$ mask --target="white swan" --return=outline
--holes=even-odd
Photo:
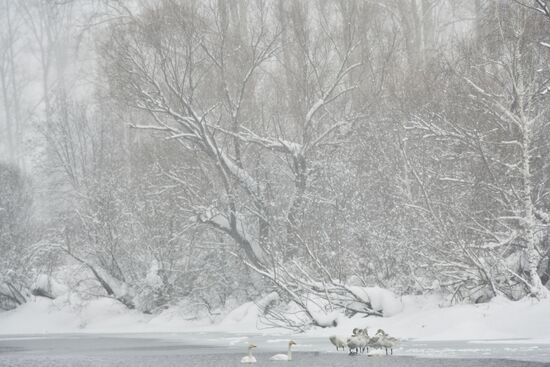
[[[347,346],[349,349],[349,354],[357,354],[359,351],[361,347],[361,336],[359,335],[353,335],[347,339]]]
[[[373,349],[380,349],[384,347],[381,345],[383,336],[380,332],[379,334],[380,329],[374,336],[370,337],[368,341],[367,346]],[[380,353],[374,353],[376,352],[368,353],[369,356],[373,355],[377,355]]]
[[[397,338],[391,337],[381,329],[379,329],[376,334],[378,338],[377,343],[380,347],[385,349],[386,355],[388,355],[388,349],[390,349],[391,353],[392,356],[393,354],[393,348],[398,345],[399,342]]]
[[[341,347],[344,351],[346,346],[347,345],[345,337],[341,337],[336,335],[333,335],[329,337],[330,342],[336,347],[337,351],[338,351]]]
[[[369,338],[367,329],[366,328],[359,331],[358,335],[360,343],[359,347],[362,353],[367,349],[367,353],[368,351],[368,345],[370,338]]]
[[[367,348],[369,340],[368,334],[366,329],[361,329],[357,328],[353,330],[353,335],[347,339],[347,345],[350,351],[350,354],[357,354],[360,352],[364,352],[365,348]]]
[[[297,345],[296,344],[293,340],[290,340],[288,344],[288,350],[287,354],[277,354],[271,357],[270,360],[273,361],[291,361],[292,359],[292,353],[291,349],[293,345]]]
[[[248,355],[241,358],[241,363],[245,363],[248,364],[252,363],[256,363],[256,359],[252,354],[252,349],[257,347],[256,346],[256,345],[252,343],[249,343],[248,346]]]

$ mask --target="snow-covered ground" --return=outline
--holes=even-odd
[[[407,296],[401,298],[402,310],[390,317],[347,318],[342,315],[336,328],[314,328],[307,331],[304,335],[308,337],[326,337],[333,334],[348,335],[353,328],[358,327],[362,328],[367,327],[372,334],[379,328],[401,339],[421,341],[476,340],[510,340],[517,344],[526,343],[550,344],[550,300],[539,301],[532,299],[526,299],[514,302],[501,298],[496,298],[489,303],[474,305],[469,304],[440,307],[441,299],[434,297]],[[38,297],[14,310],[0,313],[0,334],[96,333],[131,333],[186,332],[196,331],[234,333],[251,333],[265,335],[280,335],[291,334],[289,330],[268,328],[262,322],[256,305],[251,302],[242,305],[233,310],[226,312],[224,316],[213,322],[209,319],[197,320],[188,320],[182,310],[176,307],[168,309],[158,315],[147,315],[127,309],[118,302],[106,298],[83,302],[70,302],[69,298],[64,297],[54,300]]]
[[[297,351],[336,352],[327,337],[334,334],[347,336],[354,327],[367,327],[372,334],[380,327],[403,341],[396,351],[397,355],[446,358],[451,357],[478,358],[482,357],[518,359],[550,362],[550,300],[537,301],[530,299],[514,302],[499,297],[487,304],[440,307],[441,298],[425,297],[401,297],[402,310],[391,317],[346,318],[340,316],[338,328],[315,328],[298,335],[284,329],[267,328],[263,325],[256,305],[251,302],[226,312],[224,317],[214,323],[208,319],[187,322],[181,308],[171,308],[158,315],[147,315],[127,309],[118,302],[106,298],[83,302],[69,302],[68,297],[51,300],[38,297],[15,310],[0,313],[0,345],[6,341],[23,338],[57,338],[60,334],[73,338],[80,336],[86,338],[107,334],[123,338],[153,338],[184,345],[194,344],[216,346],[227,348],[242,348],[248,340],[260,344],[263,351],[275,351],[284,348],[290,337],[298,342]]]
[[[441,307],[439,298],[434,297],[403,297],[403,311],[390,317],[378,318],[372,317],[361,319],[342,319],[338,329],[346,332],[356,327],[366,327],[375,331],[380,327],[392,335],[407,339],[439,341],[450,340],[484,340],[507,339],[530,339],[540,343],[550,343],[550,300],[539,301],[532,299],[526,299],[514,302],[503,298],[495,298],[489,303],[473,305],[472,304],[456,305],[449,307]],[[335,332],[325,329],[311,331],[317,335],[328,335]]]

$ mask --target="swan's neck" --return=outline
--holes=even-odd
[[[287,356],[288,356],[288,360],[291,360],[292,358],[291,345],[289,345]]]
[[[253,349],[249,348],[248,353],[248,357],[251,358],[252,358],[252,350]]]

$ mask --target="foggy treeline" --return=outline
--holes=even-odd
[[[8,309],[25,303],[32,294],[52,298],[68,291],[82,298],[112,297],[132,309],[154,313],[176,304],[184,305],[190,316],[207,313],[213,316],[221,309],[250,300],[260,300],[270,321],[297,329],[334,325],[333,310],[345,310],[347,314],[381,314],[357,290],[357,286],[380,286],[401,294],[444,293],[450,302],[484,302],[496,296],[517,299],[528,296],[545,298],[550,278],[550,106],[547,92],[550,85],[550,14],[548,1],[418,0],[234,0],[160,0],[154,1],[94,0],[2,0],[0,7],[0,162],[0,307]]]

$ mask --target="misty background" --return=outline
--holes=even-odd
[[[258,300],[268,322],[298,330],[335,325],[334,310],[344,310],[347,315],[382,315],[355,287],[378,286],[400,294],[444,294],[450,304],[486,302],[499,295],[514,300],[526,297],[546,298],[550,284],[550,103],[550,5],[547,0],[387,0],[237,1],[196,0],[0,0],[0,308],[9,310],[25,303],[32,295],[53,298],[70,291],[85,300],[106,296],[147,314],[180,304],[189,318],[209,316],[247,301]]]

